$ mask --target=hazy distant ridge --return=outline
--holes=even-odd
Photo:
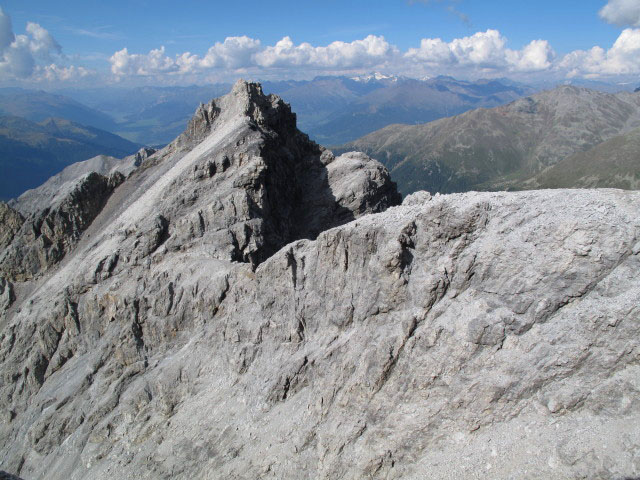
[[[505,106],[489,109],[478,109],[456,116],[420,125],[392,125],[343,146],[338,151],[361,150],[379,160],[392,170],[392,175],[404,194],[423,189],[435,192],[456,192],[477,189],[481,190],[539,188],[555,185],[550,176],[541,175],[543,171],[557,164],[553,176],[558,179],[559,170],[573,163],[572,171],[580,158],[591,165],[591,173],[585,172],[582,180],[563,173],[565,180],[561,186],[614,186],[622,188],[633,188],[634,183],[621,178],[639,177],[638,151],[626,150],[629,161],[609,162],[607,169],[599,166],[616,155],[612,150],[622,145],[632,146],[631,140],[609,143],[607,149],[594,150],[591,154],[573,158],[570,163],[558,163],[574,155],[588,151],[602,143],[640,127],[640,94],[625,92],[612,94],[570,86],[564,86],[520,99]]]

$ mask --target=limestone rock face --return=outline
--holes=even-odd
[[[14,281],[14,300],[0,323],[0,468],[27,479],[322,478],[621,478],[640,475],[640,351],[637,340],[640,329],[640,194],[615,190],[562,190],[519,193],[413,194],[401,204],[385,169],[361,153],[334,156],[297,131],[293,114],[277,97],[263,95],[258,85],[239,82],[230,94],[199,109],[183,136],[149,157],[117,188],[63,260],[35,279]]]
[[[27,218],[21,225],[19,230],[14,229],[19,224],[17,211],[6,215],[0,221],[10,226],[7,233],[14,232],[4,249],[0,254],[0,274],[11,280],[23,281],[28,280],[60,261],[78,241],[82,233],[99,213],[113,191],[125,178],[118,172],[108,177],[93,172],[74,182],[73,187],[65,196],[58,195],[51,205]],[[4,206],[5,212],[12,207]]]
[[[0,276],[0,311],[4,312],[6,310],[12,305],[15,300],[15,294],[14,289],[12,283],[8,281],[4,278]]]
[[[3,249],[10,245],[23,223],[24,219],[21,214],[4,202],[0,202],[0,248]]]
[[[49,178],[45,183],[38,187],[27,191],[17,198],[9,201],[10,206],[24,215],[36,214],[48,206],[58,202],[76,188],[78,182],[86,175],[96,173],[106,177],[119,173],[126,178],[144,162],[157,151],[146,146],[133,155],[120,159],[104,155],[100,155],[68,166],[59,173]]]

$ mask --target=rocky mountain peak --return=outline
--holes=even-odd
[[[291,110],[290,106],[277,95],[265,95],[259,83],[249,82],[240,79],[234,85],[229,94],[199,106],[188,124],[186,131],[179,137],[178,142],[190,144],[201,141],[209,134],[214,123],[231,122],[240,118],[244,118],[253,123],[256,127],[272,129],[283,135],[295,134],[296,128],[296,116]]]
[[[23,228],[24,234],[18,235],[0,256],[0,270],[12,281],[23,281],[60,262],[75,246],[84,232],[104,207],[100,223],[106,230],[93,233],[119,239],[119,255],[127,251],[134,263],[150,254],[166,241],[166,248],[177,250],[193,245],[206,245],[211,255],[225,260],[247,262],[256,265],[290,241],[302,238],[313,238],[322,231],[367,213],[380,211],[400,202],[400,197],[383,166],[365,156],[346,155],[338,159],[297,130],[295,116],[288,105],[275,95],[265,96],[260,85],[239,80],[229,94],[198,107],[185,132],[169,146],[159,152],[144,149],[118,164],[106,158],[97,158],[71,166],[39,188],[25,194],[13,204],[18,210],[33,217]],[[126,176],[130,178],[119,190],[120,204],[108,208],[107,201]],[[68,225],[66,212],[60,217],[58,208],[83,214]],[[91,256],[109,256],[109,246],[86,251]],[[100,200],[87,209],[78,191]],[[21,266],[24,251],[30,251],[30,266]],[[59,234],[43,234],[40,227],[43,223]],[[68,239],[64,238],[70,227],[75,233]],[[54,255],[50,253],[52,243],[56,246]]]
[[[490,469],[492,478],[612,478],[637,477],[640,416],[637,349],[640,284],[640,194],[613,190],[413,195],[402,203],[386,168],[362,153],[350,152],[337,157],[297,130],[290,108],[276,96],[265,96],[258,85],[239,81],[231,93],[201,106],[179,140],[135,164],[135,156],[123,161],[127,176],[109,158],[93,159],[68,170],[31,199],[29,213],[0,204],[0,208],[0,277],[0,467],[25,479],[202,478],[420,478],[426,471],[434,478],[474,478]]]
[[[134,162],[133,162],[135,167],[140,166],[142,163],[144,161],[158,151],[154,148],[150,147],[144,147],[134,154],[133,158]]]

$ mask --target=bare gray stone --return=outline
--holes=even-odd
[[[4,278],[0,276],[0,311],[4,311],[8,309],[12,305],[15,300],[15,295],[12,283],[8,281]]]
[[[19,289],[0,333],[0,411],[9,412],[0,419],[0,466],[26,478],[78,479],[273,478],[621,478],[640,475],[639,329],[640,256],[633,254],[640,239],[640,194],[615,190],[570,190],[443,195],[414,194],[402,206],[385,170],[368,157],[354,153],[335,158],[296,130],[290,109],[276,97],[263,95],[257,85],[239,82],[232,92],[198,111],[184,136],[147,159],[117,188],[71,250],[29,289]]]
[[[27,281],[60,261],[75,246],[84,231],[99,213],[113,191],[125,179],[121,173],[116,172],[107,177],[94,172],[83,176],[69,185],[68,190],[63,194],[58,193],[54,199],[46,198],[53,203],[44,203],[40,210],[29,215],[20,225],[19,230],[11,229],[12,235],[5,235],[11,239],[0,253],[0,273],[11,280]],[[18,226],[18,221],[14,218],[14,225]],[[5,205],[6,210],[12,208]]]

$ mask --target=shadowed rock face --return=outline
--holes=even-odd
[[[0,274],[12,280],[26,281],[60,261],[76,244],[84,231],[99,213],[115,188],[125,179],[120,173],[106,177],[96,173],[90,173],[78,181],[68,195],[57,202],[30,216],[14,234],[10,242],[0,254]],[[9,218],[14,219],[20,214],[14,211]],[[11,207],[3,205],[5,211],[12,211]],[[5,223],[11,223],[8,218]]]
[[[0,480],[23,480],[18,477],[7,473],[6,472],[0,471]]]
[[[465,194],[433,197],[421,191],[393,208],[399,197],[384,168],[363,154],[351,153],[336,158],[297,131],[289,110],[277,97],[263,97],[257,85],[240,82],[230,94],[201,109],[182,138],[148,158],[114,192],[72,251],[36,281],[16,282],[14,303],[6,312],[0,338],[0,457],[3,469],[28,479],[201,478],[425,478],[473,478],[489,470],[493,478],[610,478],[638,475],[638,354],[638,298],[640,294],[640,195],[613,190]]]
[[[10,245],[17,232],[19,231],[24,219],[21,214],[2,202],[0,202],[0,248],[3,249]]]
[[[173,234],[169,230],[170,220],[182,220],[168,247],[179,248],[182,242],[195,241],[206,233],[214,236],[213,250],[229,259],[257,264],[291,241],[300,238],[312,238],[323,230],[347,222],[364,213],[380,211],[401,200],[384,167],[362,155],[349,155],[337,161],[330,152],[312,142],[295,127],[295,115],[279,97],[263,95],[259,85],[242,83],[237,85],[230,95],[199,107],[184,133],[166,149],[155,156],[153,151],[142,151],[118,165],[99,157],[70,167],[38,189],[26,192],[13,205],[29,218],[19,231],[15,231],[23,216],[4,204],[0,220],[6,228],[1,241],[5,249],[0,256],[0,273],[10,280],[25,281],[62,260],[105,205],[114,189],[125,180],[120,171],[129,174],[142,164],[119,196],[135,200],[135,196],[158,179],[166,168],[172,167],[178,159],[205,143],[213,128],[222,128],[244,118],[246,125],[224,140],[221,148],[207,150],[199,157],[195,155],[187,172],[183,171],[163,193],[156,210],[140,221],[148,223],[148,231],[137,234],[137,245],[130,248],[146,257]],[[100,173],[86,173],[92,167],[100,168]],[[149,168],[161,162],[160,168]],[[342,198],[336,199],[333,190]]]

